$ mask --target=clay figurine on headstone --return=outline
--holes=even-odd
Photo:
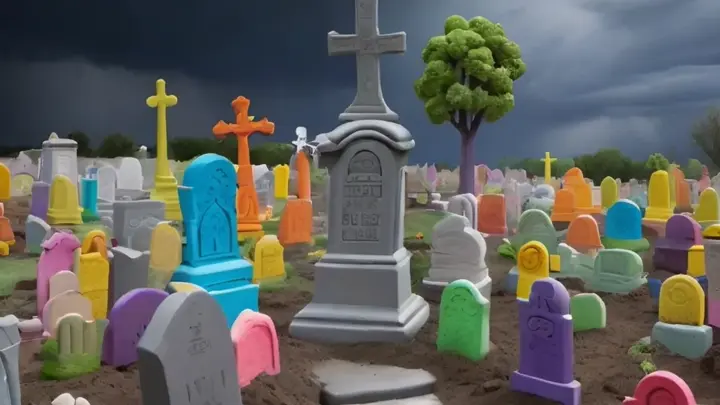
[[[0,318],[0,375],[3,379],[0,383],[0,404],[15,405],[22,405],[21,400],[21,391],[20,387],[21,381],[19,367],[20,347],[21,339],[18,325],[20,320],[13,315],[7,315]]]
[[[642,213],[640,207],[633,201],[626,199],[622,199],[613,203],[607,211],[605,219],[605,234],[602,240],[604,246],[609,249],[614,248],[631,250],[637,253],[641,253],[649,250],[650,245],[647,239],[644,238],[642,232]]]
[[[517,233],[509,239],[516,253],[524,245],[531,241],[537,241],[543,244],[551,255],[557,254],[557,248],[560,243],[557,232],[549,216],[541,210],[537,209],[529,209],[522,214],[519,220]]]
[[[570,297],[564,286],[557,280],[547,278],[533,282],[529,302],[519,302],[520,354],[520,368],[511,375],[510,384],[512,390],[535,395],[567,405],[579,405],[581,398],[581,385],[574,377],[573,321],[570,312]]]
[[[570,302],[571,308],[571,313],[573,321],[573,328],[575,332],[602,329],[606,328],[606,307],[604,302],[597,294],[591,293],[581,293],[572,297]]]
[[[665,229],[665,236],[657,240],[655,246],[653,254],[653,265],[656,270],[665,270],[677,274],[686,274],[688,271],[688,254],[693,246],[702,245],[702,231],[699,224],[692,217],[681,214],[675,214],[667,221]]]
[[[168,297],[168,293],[161,290],[150,288],[139,288],[130,291],[118,299],[108,315],[108,325],[105,331],[105,337],[103,343],[102,362],[113,367],[121,367],[128,366],[136,362],[138,357],[137,346],[143,334],[151,320],[158,306]]]
[[[644,271],[642,259],[637,253],[628,250],[618,249],[605,249],[599,252],[595,260],[595,265],[593,275],[585,280],[588,288],[594,291],[619,294],[628,294],[634,290],[641,287],[647,283],[647,276]]]
[[[473,228],[466,217],[454,214],[450,214],[435,225],[432,234],[431,263],[428,276],[422,280],[423,294],[427,299],[437,301],[444,288],[449,284],[457,280],[466,280],[474,285],[486,299],[490,298],[492,283],[485,260],[487,249],[486,242],[483,236]]]
[[[489,321],[490,313],[490,301],[484,297],[473,283],[467,280],[456,280],[447,286],[443,291],[440,306],[439,324],[437,338],[437,351],[457,354],[474,361],[482,360],[489,353],[490,343],[489,339],[490,325]]]
[[[159,305],[138,344],[139,376],[143,404],[158,405],[197,404],[214,403],[212,404],[242,405],[233,345],[224,314],[216,300],[205,291],[195,291],[190,293],[176,293],[169,296]]]
[[[42,243],[49,239],[52,234],[51,227],[42,219],[33,215],[29,215],[25,222],[25,239],[26,245],[25,249],[26,253],[38,255],[42,253]]]

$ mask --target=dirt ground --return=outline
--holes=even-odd
[[[513,264],[495,253],[500,238],[489,238],[487,261],[494,283],[491,312],[491,340],[497,346],[485,360],[475,363],[465,359],[438,353],[435,349],[438,307],[432,303],[430,320],[412,343],[397,344],[320,345],[299,341],[288,336],[288,326],[294,314],[310,301],[311,293],[294,289],[261,293],[260,309],[274,320],[279,335],[282,372],[277,376],[261,376],[243,391],[243,404],[248,405],[314,405],[318,403],[319,389],[313,380],[311,369],[318,361],[331,358],[412,368],[423,368],[437,377],[436,394],[444,405],[549,404],[553,402],[509,391],[509,376],[517,367],[518,340],[517,307],[514,296],[506,296],[500,291],[505,275]],[[649,335],[657,316],[645,289],[627,296],[604,295],[607,311],[607,329],[575,334],[575,376],[582,383],[583,405],[620,404],[625,395],[632,395],[635,385],[644,375],[637,362],[626,353],[638,339]],[[46,405],[59,394],[66,392],[87,398],[93,405],[116,405],[141,404],[136,366],[122,372],[105,366],[100,372],[65,382],[43,381],[39,379],[41,363],[36,357],[39,343],[24,343],[21,350],[22,397],[24,405]],[[659,369],[669,370],[684,378],[693,390],[698,402],[707,405],[720,404],[717,388],[718,375],[711,358],[703,362],[694,362],[664,354],[655,354],[652,359]],[[34,282],[20,282],[12,296],[0,300],[0,315],[13,313],[20,318],[28,318],[34,315]],[[312,279],[311,266],[302,259],[295,259],[296,268],[301,276]],[[574,291],[582,291],[582,285],[575,282],[567,287]]]

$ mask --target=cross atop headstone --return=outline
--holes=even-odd
[[[398,121],[398,115],[389,108],[384,100],[381,87],[380,74],[380,55],[387,53],[404,53],[406,49],[406,32],[401,32],[389,34],[379,34],[378,21],[378,0],[355,0],[356,26],[356,34],[342,35],[334,31],[328,32],[328,48],[330,56],[356,53],[357,94],[353,102],[339,117],[341,121],[351,121],[369,119],[375,119],[389,121]]]

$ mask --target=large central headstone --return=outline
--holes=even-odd
[[[320,166],[330,170],[329,200],[336,203],[329,204],[327,253],[315,266],[315,291],[312,301],[296,315],[290,326],[290,334],[297,338],[315,341],[352,343],[359,342],[399,342],[412,339],[429,317],[429,307],[425,300],[411,291],[410,261],[412,255],[404,247],[405,168],[409,151],[416,145],[409,131],[395,122],[397,116],[383,103],[379,80],[379,57],[384,45],[378,45],[377,0],[356,0],[356,18],[359,37],[341,39],[333,31],[329,35],[329,45],[333,54],[333,39],[351,41],[362,52],[358,58],[358,97],[339,119],[350,120],[328,133],[319,135],[315,140],[320,157]],[[401,39],[404,51],[405,33],[394,34]],[[362,107],[374,104],[369,110]]]

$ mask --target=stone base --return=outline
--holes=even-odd
[[[514,391],[535,395],[543,398],[555,401],[564,405],[581,405],[581,384],[576,380],[566,384],[557,383],[514,371],[510,379],[511,389]]]
[[[422,280],[422,296],[427,300],[434,302],[440,302],[443,290],[451,282],[441,281],[433,281],[426,278]],[[481,295],[489,301],[491,300],[492,286],[492,281],[489,276],[474,285],[480,291]]]
[[[670,324],[662,322],[657,322],[652,329],[651,338],[652,342],[661,344],[671,352],[690,360],[698,360],[705,356],[713,343],[713,331],[711,327],[706,325],[698,326]]]
[[[426,322],[429,316],[429,306],[423,298],[411,293],[410,276],[410,253],[403,247],[391,256],[372,256],[336,254],[328,253],[315,265],[315,293],[312,301],[295,316],[289,327],[290,336],[309,341],[335,343],[386,342],[402,342],[411,340]]]

